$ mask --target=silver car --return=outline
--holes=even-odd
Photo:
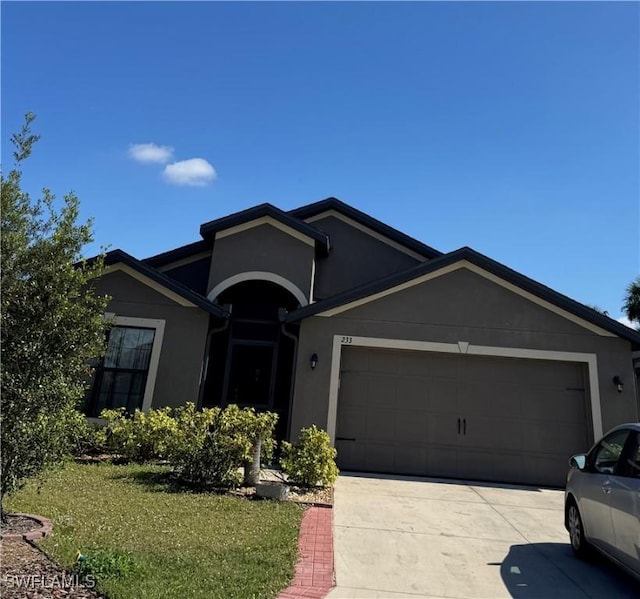
[[[565,494],[565,526],[569,532],[572,550],[582,558],[592,546],[640,579],[640,423],[631,423],[618,426],[610,431],[586,454],[575,455],[571,458]]]

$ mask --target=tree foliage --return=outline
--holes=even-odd
[[[640,276],[638,276],[627,287],[623,306],[623,310],[629,320],[640,323]]]
[[[89,361],[103,352],[106,324],[103,316],[108,298],[96,296],[91,287],[91,280],[101,272],[102,261],[82,262],[81,250],[92,238],[92,222],[78,223],[80,200],[72,193],[66,194],[60,203],[48,189],[43,189],[41,198],[34,200],[23,189],[21,168],[39,137],[30,130],[35,115],[27,113],[22,131],[12,136],[15,164],[8,174],[1,173],[1,352],[1,404],[0,425],[2,430],[1,479],[2,496],[18,488],[25,479],[58,462],[69,450],[66,421],[75,417],[74,409],[83,398],[89,373]]]

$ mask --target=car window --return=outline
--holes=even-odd
[[[595,449],[591,461],[592,469],[596,472],[604,474],[614,474],[617,468],[618,462],[626,441],[629,434],[629,430],[620,430],[612,433],[603,439]]]
[[[618,474],[622,476],[634,478],[640,478],[640,433],[636,432],[631,434],[631,437],[625,454],[624,463],[620,465]]]

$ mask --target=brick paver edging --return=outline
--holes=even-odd
[[[12,515],[25,517],[34,520],[36,524],[40,524],[39,527],[29,531],[9,533],[0,533],[0,539],[7,540],[21,540],[30,541],[37,540],[50,535],[52,531],[53,525],[51,520],[38,515],[20,513],[12,514]]]
[[[299,558],[296,567],[294,579],[289,587],[279,595],[277,599],[297,599],[301,598],[318,599],[323,599],[334,585],[334,562],[332,522],[333,518],[333,510],[328,507],[310,507],[304,514],[300,530],[298,545]]]

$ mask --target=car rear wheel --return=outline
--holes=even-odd
[[[572,549],[577,556],[584,557],[588,554],[589,546],[584,535],[584,527],[577,505],[573,501],[568,505],[567,520],[570,539]]]

